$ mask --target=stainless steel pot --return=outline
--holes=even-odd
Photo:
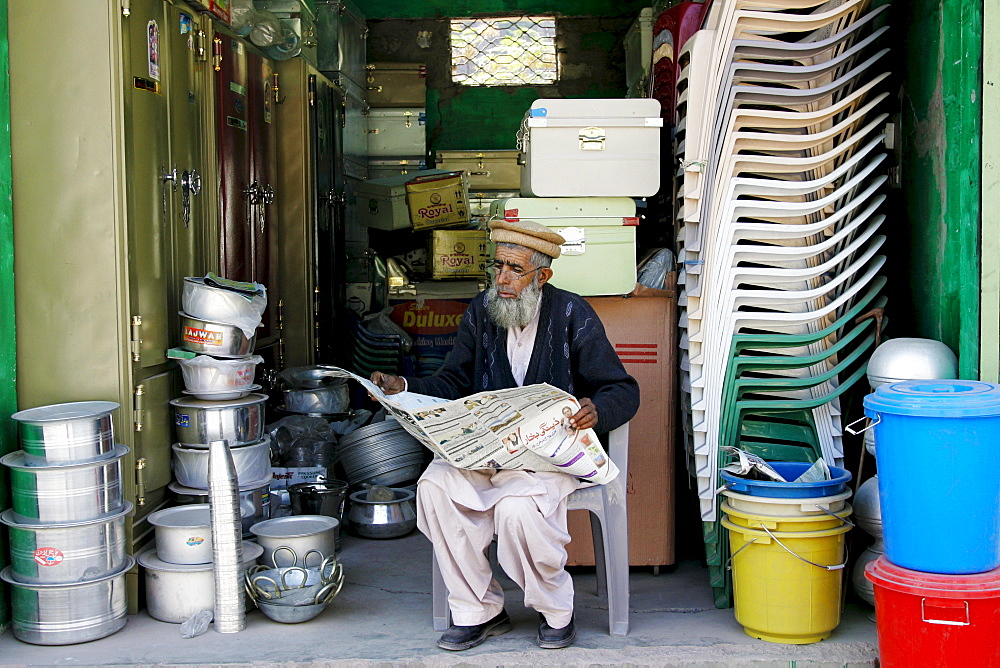
[[[12,629],[15,637],[24,642],[42,645],[65,645],[85,642],[109,636],[122,628],[127,622],[128,605],[125,577],[136,561],[128,556],[126,562],[120,571],[84,583],[66,584],[26,584],[14,580],[9,566],[0,573],[0,578],[10,585],[12,609]]]
[[[160,559],[168,563],[177,564],[204,564],[211,563],[213,559],[210,508],[208,504],[199,504],[166,508],[150,514],[148,518],[149,523],[154,526],[156,552]]]
[[[866,372],[870,386],[874,389],[884,384],[906,380],[937,379],[953,379],[958,377],[958,364],[957,357],[946,344],[932,339],[914,338],[899,338],[888,340],[879,345],[870,357]]]
[[[123,506],[121,475],[121,458],[129,451],[125,445],[117,445],[113,457],[90,463],[41,467],[25,465],[23,451],[15,451],[0,458],[0,463],[10,468],[12,503],[15,522],[27,524],[63,524],[103,518],[120,510]]]
[[[262,441],[253,444],[230,448],[240,487],[249,487],[259,485],[271,475],[270,452],[270,437],[265,435]],[[172,467],[177,481],[184,486],[207,490],[209,485],[209,450],[184,447],[175,443],[172,447],[173,452]]]
[[[85,401],[42,406],[17,412],[10,417],[18,422],[19,442],[24,454],[25,465],[38,466],[85,463],[112,456],[115,448],[111,413],[120,407],[118,403],[106,401]]]
[[[195,318],[203,318],[211,321],[224,322],[255,321],[259,323],[267,304],[266,295],[254,295],[250,298],[242,293],[205,284],[204,279],[199,277],[185,277],[182,292],[182,307],[184,312]]]
[[[361,537],[381,539],[401,537],[410,533],[416,528],[416,508],[414,491],[392,488],[396,497],[394,501],[380,502],[366,500],[367,490],[361,490],[350,495],[350,507],[347,518],[351,530]]]
[[[247,337],[240,327],[225,323],[195,318],[183,312],[179,312],[181,320],[181,345],[184,349],[197,353],[226,358],[244,357],[253,353],[255,345],[255,336]]]
[[[335,548],[338,553],[341,548],[341,532],[344,504],[347,495],[348,483],[337,480],[328,480],[324,482],[312,482],[295,484],[288,488],[291,508],[294,515],[324,515],[338,519],[338,524],[335,528]]]
[[[349,389],[346,383],[313,389],[283,389],[284,407],[288,412],[303,414],[340,414],[348,411],[350,402]]]
[[[146,605],[148,614],[159,621],[181,624],[198,611],[205,609],[214,610],[215,599],[214,564],[182,565],[168,563],[159,558],[155,549],[150,549],[139,554],[136,559],[145,570]],[[263,552],[259,545],[244,541],[242,545],[244,569],[252,567]],[[253,603],[249,596],[245,598],[248,612],[252,607]]]
[[[335,554],[335,529],[339,523],[337,519],[321,515],[295,515],[270,519],[252,526],[251,531],[265,550],[260,562],[281,567],[297,565],[307,567],[318,567],[325,557]],[[288,551],[282,550],[274,554],[278,547],[288,547],[294,555],[294,562]]]
[[[242,516],[242,528],[244,539],[252,536],[249,530],[251,526],[264,520],[270,518],[270,485],[271,479],[269,475],[264,484],[247,488],[242,486],[239,492],[239,498]],[[205,504],[209,502],[208,491],[184,486],[175,481],[168,484],[168,488],[175,496],[176,503],[184,505],[191,504]]]
[[[16,523],[12,509],[0,513],[0,521],[9,528],[11,574],[19,582],[31,584],[69,584],[97,579],[120,571],[126,562],[125,516],[132,511],[132,505],[126,501],[119,512],[102,519],[58,525]]]
[[[226,440],[232,448],[260,442],[264,435],[265,421],[264,404],[267,399],[267,395],[254,393],[242,398],[222,401],[210,401],[198,399],[181,398],[175,399],[170,402],[174,412],[174,428],[178,443],[187,447],[207,449],[211,441]]]

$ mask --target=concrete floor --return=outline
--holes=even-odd
[[[195,639],[182,639],[177,625],[154,621],[144,613],[131,617],[123,630],[107,638],[73,646],[50,647],[29,645],[16,640],[10,630],[0,636],[0,666],[81,665],[131,665],[434,666],[482,666],[601,665],[718,667],[729,666],[824,668],[877,665],[876,625],[869,620],[870,608],[848,604],[839,627],[829,640],[810,645],[780,645],[749,638],[735,621],[732,610],[717,610],[712,606],[706,571],[694,562],[681,562],[675,571],[655,576],[647,570],[633,572],[631,579],[631,629],[627,638],[610,637],[605,599],[597,597],[594,573],[575,574],[578,636],[575,646],[562,650],[540,650],[534,643],[537,614],[523,607],[519,588],[505,580],[514,631],[465,652],[447,653],[434,646],[438,635],[431,627],[430,543],[416,532],[402,539],[375,542],[345,535],[342,556],[347,580],[341,593],[317,619],[300,625],[278,625],[256,610],[248,615],[245,632],[221,635],[212,629]]]

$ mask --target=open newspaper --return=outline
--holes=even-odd
[[[409,392],[387,395],[370,380],[336,367],[325,367],[331,376],[351,378],[357,381],[421,443],[456,467],[468,469],[502,469],[563,472],[590,483],[603,484],[613,480],[619,472],[592,429],[573,429],[568,419],[579,410],[579,402],[571,395],[546,383],[478,393],[454,401]]]

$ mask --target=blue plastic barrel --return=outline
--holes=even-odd
[[[944,574],[969,574],[986,572],[1000,567],[1000,386],[987,382],[954,380],[914,380],[883,385],[864,399],[865,413],[874,423],[885,554],[891,563],[911,570]]]

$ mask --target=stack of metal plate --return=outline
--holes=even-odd
[[[390,486],[416,479],[422,472],[426,460],[424,447],[395,420],[387,420],[365,426],[343,437],[337,447],[339,458],[350,484],[368,483]]]

